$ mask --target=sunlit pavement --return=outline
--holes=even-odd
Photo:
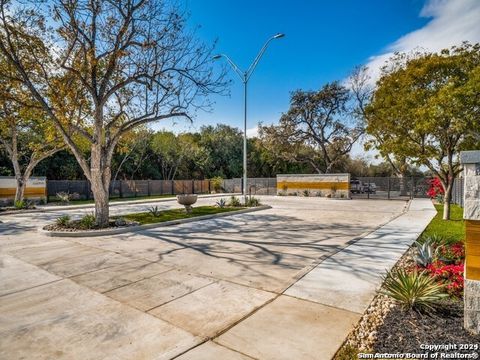
[[[403,201],[371,200],[333,200],[329,199],[263,196],[260,201],[273,207],[269,210],[113,236],[76,238],[50,238],[36,231],[65,212],[74,217],[89,213],[92,209],[77,209],[0,217],[0,338],[0,358],[71,359],[169,359],[181,355],[179,359],[312,359],[331,358],[366,306],[378,283],[378,273],[391,266],[427,223],[432,212],[425,200],[414,200],[409,211],[399,217],[407,203]],[[150,204],[127,204],[110,208],[114,214],[142,211],[151,206],[171,208],[180,206],[173,200]],[[214,204],[219,198],[201,198],[197,205]],[[373,256],[379,258],[372,270],[364,263]],[[381,251],[374,251],[382,243]]]

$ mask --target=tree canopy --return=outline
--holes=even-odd
[[[450,198],[453,181],[461,169],[458,157],[460,150],[471,148],[475,142],[480,130],[480,45],[462,44],[464,45],[444,50],[439,53],[417,54],[396,54],[383,69],[382,75],[377,84],[372,101],[366,108],[367,132],[371,137],[370,143],[385,157],[392,155],[398,159],[407,158],[417,165],[426,167],[440,179],[445,190],[445,207],[444,218],[448,220]]]

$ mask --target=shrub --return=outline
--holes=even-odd
[[[222,198],[220,199],[216,202],[216,206],[220,208],[225,208],[227,205],[226,199]]]
[[[120,227],[125,226],[127,225],[127,221],[122,217],[117,217],[119,218],[115,219],[115,226]]]
[[[148,207],[148,211],[151,216],[155,217],[159,217],[161,215],[161,211],[158,206],[153,206],[149,208]]]
[[[434,261],[435,251],[432,244],[428,241],[426,241],[422,244],[415,242],[415,244],[417,249],[417,253],[415,256],[415,260],[416,264],[424,268],[431,264]]]
[[[239,207],[241,206],[241,202],[237,197],[233,196],[232,195],[229,202],[229,206],[234,207]]]
[[[79,226],[84,229],[90,229],[94,227],[95,223],[95,218],[94,214],[86,214],[81,218],[79,222]]]
[[[69,193],[67,192],[59,192],[55,194],[57,195],[56,196],[60,201],[60,202],[64,204],[68,204],[71,198]]]
[[[223,182],[223,178],[218,176],[211,179],[211,183],[214,191],[216,192],[220,192],[222,189]]]
[[[458,265],[463,264],[465,257],[465,250],[463,242],[456,242],[458,243],[440,245],[437,249],[438,259],[447,264],[454,264]]]
[[[308,189],[304,189],[306,190],[303,190],[303,196],[308,197],[310,196],[310,191]]]
[[[260,200],[254,197],[249,197],[247,200],[246,206],[249,207],[256,207],[261,205]]]
[[[34,203],[30,200],[26,199],[28,200],[24,200],[16,201],[14,203],[14,207],[17,209],[30,209],[34,208]]]
[[[446,291],[452,296],[461,297],[463,293],[464,283],[464,265],[445,265],[441,260],[427,266],[427,271],[438,284],[445,287]]]
[[[61,216],[56,219],[56,223],[58,226],[67,227],[68,227],[69,224],[71,219],[69,215],[66,214]]]
[[[429,276],[424,272],[415,271],[409,272],[403,269],[398,269],[388,272],[384,279],[384,288],[381,292],[397,301],[404,309],[409,310],[413,309],[419,311],[432,310],[438,301],[448,296],[444,291],[443,286],[437,283],[434,278]]]
[[[18,200],[20,201],[15,201],[14,203],[14,207],[17,209],[24,209],[25,207],[25,202],[22,200]]]
[[[429,189],[428,189],[426,194],[432,199],[436,199],[439,202],[443,202],[443,198],[445,193],[445,191],[441,182],[439,178],[437,177],[428,181],[429,185]]]

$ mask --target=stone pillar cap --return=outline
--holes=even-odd
[[[461,151],[460,154],[460,162],[463,164],[469,164],[480,163],[480,150],[474,150],[470,151]]]

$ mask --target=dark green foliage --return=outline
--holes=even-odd
[[[397,269],[388,272],[384,279],[383,289],[381,292],[397,301],[405,310],[416,310],[421,311],[432,310],[437,303],[448,296],[445,292],[442,286],[438,285],[435,279],[422,272],[415,271],[411,272],[404,269]]]
[[[241,202],[237,197],[233,196],[232,195],[228,204],[229,206],[234,207],[238,207],[242,206]]]
[[[94,227],[95,225],[95,215],[93,214],[87,214],[83,216],[78,223],[79,227],[83,229],[90,229]]]
[[[69,224],[71,219],[70,216],[65,214],[61,216],[56,219],[56,224],[63,227],[67,227]]]

